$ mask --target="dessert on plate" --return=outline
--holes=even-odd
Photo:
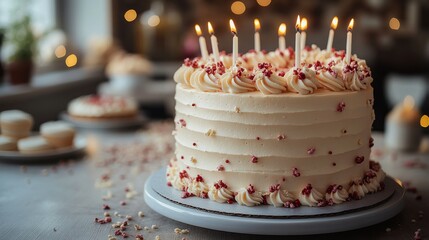
[[[0,122],[1,134],[8,137],[14,139],[15,141],[29,136],[31,129],[33,125],[33,117],[29,114],[19,110],[8,110],[0,113]]]
[[[135,117],[138,113],[138,105],[134,99],[122,96],[100,95],[87,95],[75,99],[70,102],[68,108],[68,112],[69,116],[75,119],[80,120],[105,120],[118,119],[131,118]]]
[[[47,122],[42,124],[40,127],[40,133],[43,138],[45,138],[48,143],[57,148],[71,147],[73,144],[75,134],[75,130],[72,126],[72,125],[66,122],[62,121],[50,121],[52,122]]]
[[[47,152],[55,149],[46,139],[40,136],[33,136],[31,137],[25,138],[18,141],[18,149],[21,153],[28,154],[38,153]]]
[[[167,169],[167,184],[181,191],[183,197],[195,196],[223,203],[236,203],[247,206],[267,204],[277,207],[320,206],[332,205],[363,198],[382,189],[385,175],[379,164],[370,160],[370,154],[373,143],[371,128],[374,118],[372,81],[371,72],[365,61],[353,55],[349,64],[344,61],[344,51],[325,52],[314,46],[305,49],[302,55],[302,64],[298,67],[293,66],[295,55],[293,50],[242,54],[236,66],[226,67],[222,61],[216,62],[212,59],[186,59],[174,76],[176,83],[176,129],[173,133],[176,141],[175,158],[171,160]]]

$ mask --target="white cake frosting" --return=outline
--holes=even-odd
[[[136,114],[138,109],[137,103],[133,99],[121,96],[94,95],[90,95],[88,96],[83,96],[75,99],[70,102],[68,108],[68,112],[71,116],[82,117],[93,117],[97,118],[112,117],[117,117],[132,116]]]
[[[211,66],[218,66],[208,62],[199,64],[199,59],[189,60],[175,73],[176,89],[176,128],[174,136],[176,141],[176,158],[170,162],[167,172],[167,179],[174,188],[184,191],[186,196],[194,195],[224,203],[236,202],[241,205],[252,206],[267,204],[277,207],[324,206],[361,198],[368,194],[382,189],[385,175],[378,164],[369,159],[372,144],[371,127],[374,118],[372,106],[373,98],[372,80],[370,71],[365,62],[353,56],[351,64],[343,64],[341,54],[335,52],[329,53],[310,48],[313,63],[306,63],[298,68],[283,69],[269,62],[258,63],[252,70],[239,66],[225,69],[218,73]],[[193,70],[190,80],[186,80],[185,68]],[[191,84],[193,77],[197,78],[199,84]],[[275,59],[266,57],[273,53],[267,53],[264,59]],[[245,57],[256,56],[248,53]],[[288,56],[292,59],[293,51]]]

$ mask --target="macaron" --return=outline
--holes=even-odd
[[[18,150],[22,153],[37,153],[49,151],[55,149],[55,148],[46,141],[46,139],[40,136],[34,136],[26,138],[25,138],[18,141]]]
[[[53,146],[57,148],[60,148],[69,147],[73,145],[75,133],[75,129],[72,126],[72,125],[63,121],[50,121],[52,122],[47,122],[42,124],[40,127],[40,132],[43,138],[45,138],[48,143]]]
[[[31,129],[33,125],[33,117],[29,114],[19,110],[7,110],[9,111],[4,111],[0,113],[0,127],[2,135],[18,140],[22,138],[28,137]]]
[[[4,136],[0,136],[0,151],[17,151],[17,143],[14,139]]]

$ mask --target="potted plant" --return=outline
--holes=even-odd
[[[25,84],[30,82],[32,74],[33,68],[33,57],[35,53],[36,43],[36,38],[31,28],[31,22],[29,16],[24,16],[11,24],[6,31],[6,40],[10,51],[6,66],[6,71],[8,75],[10,83],[14,85],[17,84]]]

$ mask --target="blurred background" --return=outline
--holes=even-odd
[[[0,79],[0,111],[15,108],[31,113],[39,123],[54,119],[65,109],[70,100],[82,95],[100,93],[132,95],[138,100],[142,110],[151,119],[168,118],[174,114],[174,83],[171,77],[184,58],[199,55],[198,39],[194,31],[194,24],[200,24],[208,44],[207,20],[213,24],[219,43],[220,50],[231,51],[231,35],[228,24],[230,18],[234,19],[240,40],[240,53],[253,49],[254,17],[261,21],[261,48],[271,51],[277,47],[277,28],[282,21],[287,24],[286,42],[289,47],[294,45],[294,24],[298,13],[308,19],[307,44],[314,43],[325,49],[331,20],[334,16],[338,16],[339,22],[333,45],[335,49],[345,49],[347,24],[351,17],[355,18],[355,27],[353,31],[353,52],[366,60],[372,71],[374,79],[376,120],[374,124],[374,130],[384,130],[384,118],[390,110],[408,95],[413,97],[422,114],[421,126],[428,134],[429,111],[429,0],[353,0],[347,1],[331,0],[325,1],[303,0],[245,0],[237,1],[225,0],[219,1],[197,0],[66,0],[0,0],[0,46],[1,56]],[[138,75],[141,85],[124,85],[121,81],[125,75]]]

